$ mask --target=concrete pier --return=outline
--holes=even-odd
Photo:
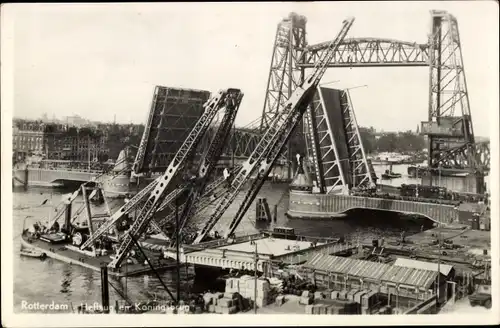
[[[365,197],[344,195],[324,194],[309,194],[290,191],[288,215],[293,218],[324,218],[322,219],[337,217],[341,214],[351,209],[361,208],[390,211],[412,214],[416,214],[424,216],[434,221],[447,224],[458,221],[458,209],[451,205],[429,203]]]

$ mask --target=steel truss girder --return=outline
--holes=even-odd
[[[195,217],[199,215],[210,205],[220,198],[225,191],[224,187],[224,183],[228,183],[224,177],[219,177],[214,181],[207,186],[200,197],[197,206],[197,208],[192,216]],[[175,218],[175,213],[171,213],[164,218],[158,221],[158,226],[163,227],[167,224],[172,222]],[[233,176],[241,170],[241,166],[237,166],[229,173]],[[183,211],[185,204],[182,204],[179,209]]]
[[[488,142],[478,142],[480,143],[476,143],[475,147],[476,155],[476,160],[479,165],[483,168],[483,172],[488,173],[490,168],[490,143]]]
[[[306,154],[312,159],[312,163],[315,174],[314,175],[316,187],[320,193],[325,193],[327,186],[324,172],[322,155],[319,151],[321,143],[320,135],[318,132],[318,124],[317,119],[315,114],[318,110],[314,104],[314,96],[313,100],[306,110],[303,121],[304,123],[304,130],[307,131],[304,135],[306,144],[306,148],[311,151]],[[316,96],[319,92],[319,88],[317,89]],[[301,164],[297,163],[299,165]]]
[[[306,18],[292,13],[278,24],[276,34],[270,68],[259,132],[262,134],[269,126],[272,121],[280,112],[283,106],[304,77],[304,72],[302,68],[298,67],[298,63],[306,46]],[[281,156],[280,161],[287,162],[290,155],[288,152],[294,150],[285,150]]]
[[[374,38],[348,38],[341,44],[332,60],[327,67],[379,67],[402,66],[428,66],[428,45],[388,39]],[[316,61],[325,49],[325,42],[306,47],[298,66],[302,68],[313,67]]]
[[[342,163],[337,146],[337,141],[334,136],[330,124],[330,119],[328,113],[325,109],[325,105],[322,96],[321,88],[319,86],[311,103],[311,113],[314,117],[315,125],[309,123],[309,115],[306,115],[310,132],[306,135],[310,138],[315,135],[317,136],[317,148],[315,152],[311,141],[308,146],[316,158],[314,165],[316,168],[316,178],[318,185],[321,183],[320,178],[321,171],[323,172],[324,188],[324,192],[328,193],[337,192],[348,193],[349,187],[345,178],[348,172],[344,172],[345,167]]]
[[[203,103],[209,99],[210,95],[208,91],[185,89],[179,89],[160,86],[156,86],[144,131],[133,166],[134,172],[138,174],[153,170],[163,170],[166,168],[187,135],[201,115],[202,107]]]
[[[191,189],[184,205],[183,216],[177,228],[178,233],[182,232],[182,230],[187,222],[191,219],[192,215],[199,209],[203,209],[202,205],[200,201],[205,191],[205,190],[210,191],[214,188],[207,188],[209,179],[214,171],[217,163],[221,157],[224,148],[229,138],[243,95],[240,92],[235,101],[236,105],[230,107],[226,107],[226,110],[213,138],[212,138],[209,146],[201,161],[198,171],[198,176],[194,188]],[[176,237],[171,239],[174,243],[179,242]]]
[[[373,188],[376,186],[374,177],[370,169],[362,142],[350,95],[348,90],[344,90],[341,95],[341,102],[343,121],[343,125],[345,130],[347,142],[347,147],[349,155],[349,163],[351,180],[350,189],[366,189]]]
[[[239,106],[240,91],[236,89],[227,89],[229,90],[220,91],[213,97],[204,104],[205,110],[172,160],[163,176],[159,178],[154,188],[149,194],[149,196],[132,225],[123,239],[120,243],[113,260],[109,263],[108,267],[115,268],[120,265],[129,250],[133,244],[133,238],[139,238],[146,228],[156,212],[163,202],[166,196],[165,192],[179,172],[184,166],[188,158],[195,150],[212,121],[221,108],[225,107],[227,110]],[[121,215],[121,209],[116,212]]]
[[[306,45],[306,25],[305,18],[296,16],[292,16],[283,20],[278,24],[276,34],[266,92],[260,129],[261,134],[267,129],[280,110],[289,98],[303,77],[303,72],[297,65],[304,49]]]
[[[273,165],[283,150],[293,131],[301,119],[304,112],[308,107],[317,86],[326,71],[326,66],[335,50],[344,38],[353,23],[354,18],[343,21],[343,26],[337,37],[329,44],[329,49],[319,60],[310,76],[302,82],[285,104],[280,115],[276,115],[249,158],[243,165],[242,169],[234,178],[228,188],[228,192],[222,196],[219,203],[200,231],[194,242],[195,244],[201,242],[214,226],[236,197],[243,186],[255,172],[257,173],[246,193],[243,201],[225,233],[226,238],[232,235],[250,206],[271,170]]]
[[[461,136],[446,137],[429,134],[428,145],[429,156],[428,161],[428,167],[433,168],[440,166],[455,168],[468,169],[474,171],[482,169],[477,156],[466,81],[465,77],[457,19],[445,11],[431,11],[432,27],[429,42],[430,86],[429,98],[428,121],[441,126],[445,120],[448,122],[456,117],[455,124],[461,131]]]
[[[259,138],[261,134],[256,130],[236,129],[231,135],[231,139],[226,149],[225,155],[229,157],[234,155],[234,157],[239,159],[248,158],[258,143]]]

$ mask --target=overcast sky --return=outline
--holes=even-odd
[[[423,2],[409,3],[405,2],[375,3],[369,2],[323,3],[263,3],[245,4],[223,3],[201,4],[128,4],[56,5],[36,4],[18,5],[15,11],[14,42],[14,117],[40,118],[43,113],[60,117],[76,114],[93,120],[112,121],[115,115],[118,123],[145,123],[155,85],[203,89],[213,92],[223,88],[234,87],[242,89],[245,94],[236,125],[243,125],[261,116],[277,23],[292,10],[307,17],[307,37],[310,44],[332,39],[340,29],[342,20],[349,15],[357,18],[347,37],[380,37],[425,43],[430,29],[430,9],[449,10],[458,20],[475,134],[486,137],[490,128],[487,112],[498,109],[495,94],[498,90],[498,4],[494,2]],[[361,85],[369,85],[351,92],[359,124],[386,130],[415,130],[418,123],[427,118],[428,96],[428,68],[375,68],[329,69],[322,81],[341,80],[330,87],[346,88]]]

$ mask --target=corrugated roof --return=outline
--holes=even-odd
[[[335,273],[358,277],[364,279],[378,280],[393,283],[425,288],[429,288],[435,280],[437,276],[437,270],[429,270],[401,265],[397,266],[374,262],[347,258],[322,254],[315,254],[303,267]]]
[[[397,266],[407,267],[411,268],[427,270],[434,271],[438,272],[438,264],[436,263],[422,261],[410,259],[403,258],[399,258],[395,261],[394,265]],[[444,264],[440,264],[439,267],[441,274],[448,276],[451,271],[453,268],[453,266]]]
[[[426,288],[429,288],[435,280],[437,276],[437,271],[424,270],[400,266],[391,266],[389,270],[387,270],[382,276],[380,280],[396,284],[401,284]]]
[[[317,270],[322,270],[330,272],[344,274],[357,277],[378,280],[391,265],[380,263],[360,260],[328,255],[322,254],[317,254],[303,266]]]

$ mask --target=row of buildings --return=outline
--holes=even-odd
[[[79,127],[66,124],[24,120],[13,120],[13,162],[23,161],[34,154],[49,160],[67,160],[77,162],[103,162],[109,159],[116,159],[120,151],[127,145],[138,145],[144,128],[142,125],[97,124],[96,126]]]

